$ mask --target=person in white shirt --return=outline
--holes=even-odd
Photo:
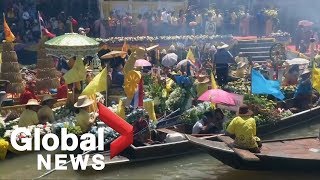
[[[192,132],[192,134],[210,134],[210,133],[214,127],[214,120],[215,120],[212,112],[207,112],[204,114],[204,118],[201,120],[197,121],[193,127]]]

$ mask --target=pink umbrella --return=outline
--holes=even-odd
[[[137,67],[141,67],[152,66],[152,64],[148,61],[144,59],[140,59],[136,60],[136,61],[134,66]]]
[[[222,104],[231,105],[235,105],[235,103],[232,94],[229,93],[220,89],[211,89],[202,94],[198,99],[200,101],[209,101],[213,103]]]

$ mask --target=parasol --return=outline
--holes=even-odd
[[[144,59],[139,59],[135,61],[135,65],[133,66],[138,67],[143,67],[152,66],[152,64],[148,61]]]
[[[176,66],[177,68],[181,68],[181,66],[185,66],[189,63],[187,62],[190,62],[191,66],[195,67],[193,63],[191,63],[193,62],[187,59],[184,60],[180,61]]]
[[[163,57],[163,58],[161,63],[166,67],[170,67],[175,65],[177,62],[178,56],[174,53],[170,53],[166,55]]]
[[[123,51],[112,51],[106,54],[101,57],[103,59],[108,59],[122,56],[123,55],[127,53]]]
[[[302,65],[309,64],[309,60],[302,58],[295,58],[291,60],[286,60],[286,61],[289,65],[293,65],[297,64],[298,65]]]
[[[147,52],[152,50],[158,47],[159,47],[159,45],[155,45],[147,48],[141,47],[138,48],[141,50],[147,51]]]
[[[83,57],[88,56],[94,56],[97,52],[99,49],[99,43],[93,39],[89,37],[75,33],[66,33],[66,34],[56,37],[46,42],[45,43],[45,47],[47,51],[48,54],[54,56],[62,56],[62,55],[68,58],[74,57],[75,56],[79,56]]]
[[[233,98],[232,94],[229,93],[220,89],[211,89],[202,94],[198,99],[200,101],[209,101],[213,103],[222,104],[231,105],[235,105],[235,102]]]
[[[306,27],[311,26],[315,23],[312,22],[307,20],[301,20],[303,21],[299,21],[298,25],[301,25]]]

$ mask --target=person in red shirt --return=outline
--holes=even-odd
[[[35,92],[36,82],[34,81],[30,81],[26,83],[28,84],[27,85],[24,92],[21,94],[20,99],[20,104],[27,104],[27,102],[31,99],[35,99],[39,100],[38,99],[35,94]]]
[[[57,90],[57,99],[60,99],[67,98],[68,94],[68,87],[65,83],[65,81],[62,77],[60,80],[60,86]]]

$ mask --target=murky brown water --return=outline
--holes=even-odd
[[[277,180],[320,180],[320,166],[317,174],[289,172],[266,172],[244,171],[236,170],[224,165],[210,156],[204,153],[198,153],[180,157],[139,163],[106,168],[100,172],[76,172],[71,170],[65,171],[57,171],[49,175],[45,179],[122,179],[158,179],[162,180],[171,179],[206,179],[214,180],[218,179],[225,180]],[[0,162],[0,179],[31,179],[41,175],[44,171],[36,171],[36,154],[29,154]],[[287,130],[282,134],[270,137],[271,138],[280,138],[319,135],[320,123],[311,123],[300,129]]]

